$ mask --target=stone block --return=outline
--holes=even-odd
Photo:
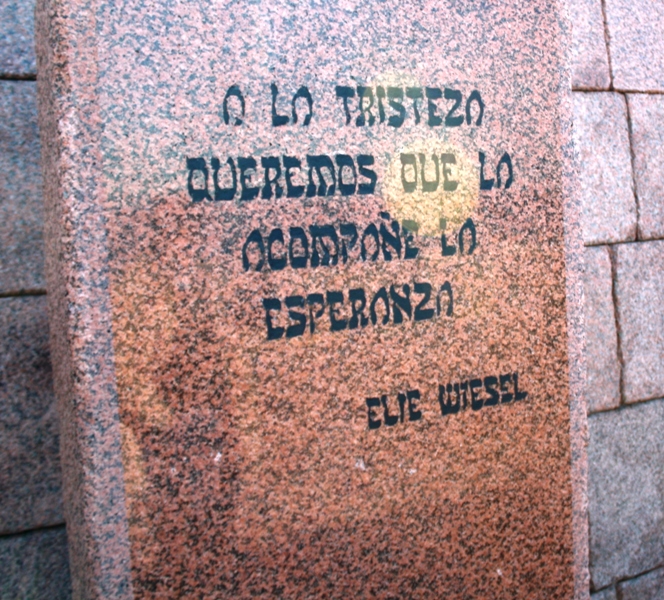
[[[197,0],[100,2],[58,0],[55,18],[49,0],[42,0],[37,11],[40,105],[46,179],[48,269],[57,390],[63,410],[62,451],[75,594],[94,588],[104,597],[131,589],[138,598],[532,598],[567,600],[586,591],[585,418],[579,369],[583,253],[572,188],[571,92],[560,3],[543,0],[523,2],[314,2],[227,0],[202,5]]]
[[[664,569],[660,568],[641,576],[618,584],[621,595],[621,600],[662,600],[664,597]]]
[[[629,94],[628,99],[632,129],[632,144],[636,185],[639,207],[639,221],[638,226],[640,239],[664,238],[664,96],[648,94]]]
[[[664,401],[658,400],[613,411],[592,415],[589,419],[589,448],[588,452],[589,476],[590,570],[594,589],[601,589],[619,580],[635,576],[664,563],[664,438]]]
[[[72,596],[71,584],[68,561],[67,535],[64,526],[55,528],[34,531],[11,536],[0,537],[0,600],[70,600]]]
[[[605,0],[605,7],[609,38],[609,43],[614,87],[619,90],[634,91],[664,91],[664,38],[661,33],[664,29],[664,2],[649,0]]]
[[[621,348],[624,366],[623,373],[623,391],[626,402],[635,402],[664,396],[664,302],[664,241],[650,241],[633,244],[618,245],[615,249],[617,310],[619,322]]]
[[[36,72],[36,66],[34,48],[34,0],[0,0],[0,75],[19,76],[34,76]],[[4,92],[0,91],[0,97]]]
[[[45,286],[43,272],[43,216],[39,136],[36,107],[36,84],[29,81],[0,81],[0,257],[0,293],[26,289],[41,288]]]
[[[590,595],[590,600],[617,600],[616,591],[614,587],[609,587],[601,591],[594,593]]]
[[[0,298],[0,490],[0,533],[9,533],[63,522],[58,441],[58,423],[52,386],[48,339],[48,325],[45,297]]]
[[[585,248],[585,311],[587,370],[586,398],[589,413],[614,408],[620,404],[620,365],[618,360],[616,322],[613,299],[613,288],[609,249],[605,246]]]
[[[607,90],[610,85],[610,76],[601,0],[576,0],[569,3],[572,26],[572,84],[574,88],[601,90]]]
[[[636,234],[637,213],[633,185],[626,105],[623,95],[612,93],[593,93],[575,92],[574,97],[574,121],[575,137],[580,165],[580,182],[583,212],[584,243],[589,244],[610,243],[633,240]]]

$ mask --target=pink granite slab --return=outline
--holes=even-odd
[[[575,188],[567,51],[568,31],[560,6],[549,2],[475,3],[455,1],[360,3],[144,2],[45,2],[37,10],[41,117],[46,134],[47,252],[58,396],[68,423],[62,439],[68,520],[71,524],[74,596],[84,598],[440,598],[582,598],[587,596],[583,388],[581,249]],[[305,161],[308,155],[347,164],[333,192],[296,174],[288,188],[286,156]],[[464,411],[442,415],[438,392],[464,383],[475,391]],[[437,192],[407,192],[408,181],[434,178],[433,158],[422,171],[422,157],[437,156],[441,170]],[[340,241],[327,257],[311,236],[320,228]],[[347,117],[336,86],[354,90]],[[225,200],[231,165],[236,170],[238,191]],[[356,111],[358,95],[369,105],[368,87],[374,99],[372,113]],[[397,298],[411,293],[423,301],[419,309]],[[361,304],[362,289],[368,308],[353,315],[351,297]],[[308,121],[305,86],[313,101],[313,117]],[[310,259],[298,261],[306,234]],[[400,251],[384,242],[398,231]],[[381,288],[391,312],[384,321],[382,308]],[[289,101],[298,91],[296,124]],[[424,303],[428,283],[439,297]],[[419,123],[411,105],[419,92]],[[351,248],[352,224],[361,239]],[[372,245],[373,225],[383,247]]]

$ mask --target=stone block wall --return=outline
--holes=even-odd
[[[647,0],[573,0],[574,53],[573,78],[576,135],[580,161],[586,262],[586,322],[588,366],[590,571],[592,600],[664,599],[664,167],[664,3]]]
[[[0,600],[55,600],[71,598],[66,532],[63,515],[58,445],[58,423],[52,386],[48,336],[48,324],[43,267],[42,210],[39,132],[37,122],[35,58],[33,48],[33,1],[0,0]]]
[[[646,0],[571,0],[574,57],[573,74],[575,125],[580,160],[586,261],[586,321],[588,366],[590,545],[591,591],[593,600],[664,599],[664,163],[664,3]],[[71,598],[58,455],[58,426],[51,383],[42,246],[41,180],[36,112],[32,0],[0,0],[0,287],[0,600]]]

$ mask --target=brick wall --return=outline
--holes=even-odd
[[[586,320],[588,359],[590,563],[592,600],[652,600],[664,598],[664,159],[664,0],[573,0],[575,123],[580,158],[586,262]],[[57,426],[51,382],[41,236],[41,182],[36,114],[32,1],[0,0],[0,297],[0,600],[69,598],[71,594],[61,502]]]

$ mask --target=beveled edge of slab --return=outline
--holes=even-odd
[[[65,513],[69,536],[69,549],[74,599],[128,599],[133,597],[119,422],[112,342],[105,231],[100,214],[103,198],[96,165],[102,164],[99,152],[101,127],[96,99],[97,68],[95,31],[97,3],[93,0],[38,0],[35,13],[38,69],[38,103],[44,179],[46,271],[55,389],[61,426],[60,446],[62,463]]]
[[[562,175],[564,206],[567,328],[568,340],[571,469],[573,510],[572,517],[573,536],[575,600],[587,600],[589,596],[590,575],[589,570],[588,496],[587,491],[588,471],[587,452],[588,434],[587,411],[584,395],[586,375],[584,315],[584,249],[581,222],[582,211],[579,178],[579,167],[575,149],[573,129],[572,63],[570,2],[575,0],[558,0],[561,28],[564,33],[560,43],[564,45],[565,64],[560,66],[565,70],[560,80],[562,88],[560,92],[561,112],[561,145],[565,168]]]

